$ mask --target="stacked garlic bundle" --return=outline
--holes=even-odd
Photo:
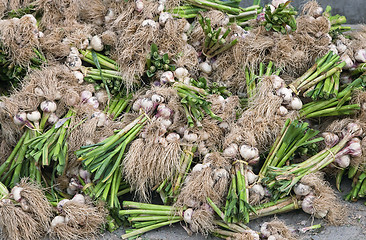
[[[58,216],[54,217],[51,223],[51,227],[49,231],[50,237],[53,239],[79,239],[90,238],[94,237],[103,226],[106,221],[106,213],[99,208],[87,203],[85,197],[81,194],[77,194],[71,199],[64,199],[60,201],[57,205]]]
[[[330,185],[324,179],[324,174],[320,172],[316,172],[307,175],[302,178],[300,182],[296,184],[293,188],[293,190],[296,195],[301,201],[301,207],[303,211],[309,214],[313,215],[317,218],[324,218],[328,220],[332,224],[336,223],[345,216],[341,213],[343,210],[338,199]]]
[[[185,222],[189,223],[190,230],[193,232],[199,232],[206,234],[213,229],[214,211],[207,202],[208,197],[216,206],[221,206],[229,184],[230,178],[229,169],[230,171],[230,163],[217,152],[207,154],[204,159],[202,164],[196,164],[185,180],[183,187],[177,199],[176,206],[185,206],[189,208],[184,213],[184,218]]]

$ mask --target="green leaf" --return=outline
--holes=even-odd
[[[154,43],[152,43],[151,48],[151,52],[153,56],[154,52],[158,52],[158,48],[156,44]]]
[[[163,55],[163,59],[164,63],[168,63],[166,62],[169,61],[169,58],[167,53]]]
[[[93,61],[94,62],[96,66],[99,71],[100,75],[101,78],[103,83],[104,83],[107,93],[109,101],[111,99],[110,92],[105,80],[103,77],[101,66],[100,66],[98,58],[96,53],[93,49],[92,51],[92,55]]]
[[[153,77],[155,74],[156,73],[152,73],[152,72],[148,70],[146,73],[149,78]]]

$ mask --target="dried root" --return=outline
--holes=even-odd
[[[208,235],[214,228],[214,222],[213,224],[214,218],[214,214],[212,210],[213,209],[206,209],[202,207],[201,208],[194,210],[192,216],[192,222],[190,225],[190,229],[194,232],[203,234],[204,236],[208,236]]]
[[[23,211],[21,207],[15,205],[8,199],[4,199],[0,201],[0,228],[2,233],[6,239],[19,240],[28,240],[41,239],[44,225],[43,227],[30,214]]]
[[[57,225],[51,229],[50,234],[51,239],[69,239],[73,240],[80,239],[93,239],[99,234],[101,227],[105,224],[106,218],[107,213],[103,210],[97,207],[72,201],[64,203],[62,214],[67,220],[67,223],[61,223]]]
[[[30,181],[29,179],[23,178],[19,184],[19,187],[23,188],[21,192],[21,198],[22,196],[21,204],[24,211],[31,213],[36,221],[43,227],[43,231],[45,232],[49,229],[51,218],[53,214],[52,212],[52,208],[50,204],[45,196],[44,191],[41,187],[35,183]],[[23,198],[24,200],[26,202],[23,202]]]
[[[78,7],[77,0],[55,0],[51,1],[47,0],[36,0],[34,4],[37,6],[37,9],[43,12],[43,17],[41,18],[40,25],[43,30],[49,29],[53,29],[57,27],[64,26],[72,25],[77,22],[79,10]]]
[[[270,236],[274,236],[276,238],[274,239],[285,240],[294,240],[296,239],[294,235],[284,222],[278,219],[275,219],[270,222],[265,222],[261,228],[261,231],[263,227],[264,232]]]
[[[315,199],[313,203],[313,207],[316,213],[324,213],[326,214],[325,218],[330,224],[335,225],[340,225],[345,222],[346,213],[345,215],[345,209],[340,202],[334,191],[329,184],[329,183],[324,180],[324,174],[320,172],[315,172],[317,173],[312,173],[305,176],[301,179],[301,183],[305,184],[312,187],[315,195]]]
[[[134,83],[136,83],[136,78],[140,77],[144,74],[145,70],[146,61],[146,57],[150,51],[150,47],[153,42],[155,42],[158,30],[158,28],[156,25],[152,26],[148,25],[144,26],[142,25],[142,21],[139,21],[136,29],[132,29],[123,36],[120,36],[116,45],[115,53],[113,54],[117,61],[120,67],[121,74],[126,86],[131,88]]]
[[[81,0],[78,2],[79,6],[79,18],[83,21],[87,23],[99,25],[102,25],[104,21],[104,18],[107,12],[107,4],[103,3],[103,1],[101,0]]]
[[[70,26],[60,27],[59,26],[52,29],[44,32],[44,36],[40,40],[40,44],[43,51],[45,52],[48,59],[55,60],[65,57],[70,53],[70,47],[75,47],[79,49],[82,49],[86,47],[85,42],[91,35],[92,29],[90,25],[83,25],[76,23]]]
[[[254,235],[252,230],[248,230],[246,231],[245,231],[241,233],[237,233],[232,237],[228,239],[230,240],[258,240],[257,235]]]
[[[163,182],[166,178],[170,178],[179,168],[179,161],[182,151],[178,143],[168,143],[167,147],[159,143],[154,143],[154,140],[150,139],[137,139],[132,143],[128,152],[123,162],[123,168],[126,179],[135,190],[140,200],[145,201],[149,201],[149,192],[154,186]]]
[[[229,175],[230,165],[227,160],[220,155],[217,151],[216,153],[207,154],[202,165],[202,168],[196,171],[192,171],[188,176],[180,194],[179,193],[178,199],[175,205],[180,206],[186,206],[196,208],[205,203],[208,196],[216,205],[220,207],[227,193],[230,178]]]
[[[159,50],[163,53],[168,53],[168,54],[170,58],[174,56],[178,53],[182,51],[186,43],[182,37],[184,30],[185,26],[188,22],[184,19],[168,19],[165,24],[164,28],[159,31],[159,38],[157,38],[157,42],[155,43],[159,46]]]
[[[16,64],[25,67],[29,67],[31,59],[37,57],[36,53],[32,50],[35,48],[38,48],[39,44],[38,35],[38,30],[35,24],[35,18],[30,15],[26,15],[19,19],[15,18],[7,20],[0,21],[0,42],[2,43],[2,47],[9,56],[10,60]]]
[[[279,132],[287,117],[282,117],[277,114],[277,111],[281,105],[282,101],[282,98],[274,94],[274,90],[270,78],[263,78],[258,87],[258,91],[253,99],[249,99],[249,108],[242,113],[242,115],[226,137],[224,146],[228,146],[232,143],[236,143],[240,145],[244,143],[256,147],[261,150],[267,149],[272,143]]]
[[[347,126],[350,123],[355,123],[362,127],[363,132],[365,132],[366,128],[365,123],[362,122],[358,119],[344,118],[342,119],[338,119],[333,121],[329,124],[327,126],[324,131],[334,133],[340,136],[342,132]]]

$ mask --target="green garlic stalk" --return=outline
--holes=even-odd
[[[173,224],[178,222],[183,221],[183,211],[186,209],[176,208],[171,206],[167,206],[151,204],[140,203],[136,202],[124,201],[123,206],[124,210],[120,210],[119,213],[120,216],[126,216],[131,225],[132,225],[133,229],[127,229],[125,234],[121,235],[122,239],[127,239],[139,236],[149,231],[165,226]]]

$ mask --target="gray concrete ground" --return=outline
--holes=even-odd
[[[328,226],[325,221],[313,218],[309,215],[299,210],[276,216],[285,222],[291,228],[298,229],[320,223],[323,228],[316,230],[307,232],[307,233],[298,235],[298,239],[309,240],[351,240],[366,239],[366,207],[363,200],[353,203],[345,202],[342,198],[351,188],[349,180],[343,180],[342,187],[343,193],[337,193],[341,202],[345,205],[347,211],[346,224],[339,226]],[[155,230],[147,233],[141,239],[148,240],[201,240],[208,239],[208,240],[219,239],[214,237],[205,237],[201,235],[188,236],[184,229],[179,224]],[[120,237],[125,231],[121,228],[112,233],[105,233],[99,240],[114,240],[121,239]],[[252,221],[247,225],[254,230],[259,230],[260,226],[263,222],[272,220],[274,216],[257,219]]]

